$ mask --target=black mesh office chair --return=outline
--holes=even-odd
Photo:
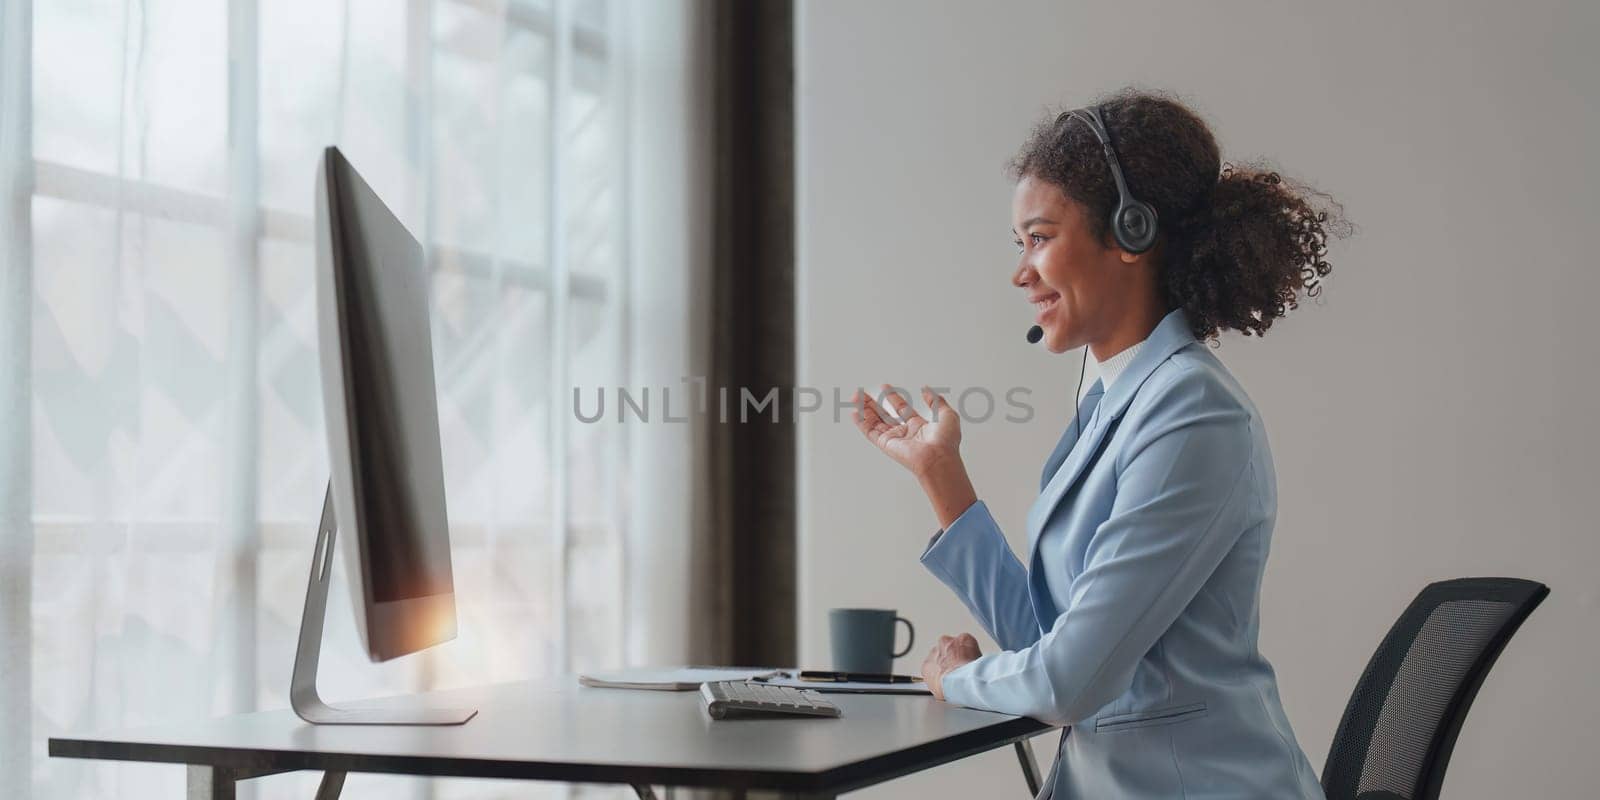
[[[1436,800],[1462,723],[1486,675],[1515,631],[1550,592],[1545,585],[1532,581],[1503,578],[1466,578],[1430,584],[1417,596],[1386,635],[1361,676],[1339,726],[1321,778],[1328,800]]]

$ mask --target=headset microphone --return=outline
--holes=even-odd
[[[1032,344],[1039,342],[1043,335],[1043,328],[1035,324],[1027,331],[1026,338],[1029,343]]]

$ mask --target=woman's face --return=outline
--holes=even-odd
[[[1124,262],[1127,255],[1114,245],[1105,247],[1092,233],[1083,205],[1068,198],[1055,184],[1027,175],[1017,185],[1013,194],[1012,229],[1020,259],[1012,283],[1023,290],[1035,313],[1033,322],[1044,330],[1042,342],[1051,353],[1061,353],[1102,339],[1117,316],[1122,313],[1131,271]]]

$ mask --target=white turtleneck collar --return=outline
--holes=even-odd
[[[1125,349],[1103,361],[1096,361],[1096,370],[1101,379],[1103,391],[1109,391],[1113,383],[1132,361],[1144,344],[1144,340]],[[1092,351],[1089,356],[1093,358]]]

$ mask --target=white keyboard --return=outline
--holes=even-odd
[[[774,715],[797,715],[839,717],[841,710],[816,691],[735,681],[702,682],[700,689],[707,713],[714,719]]]

